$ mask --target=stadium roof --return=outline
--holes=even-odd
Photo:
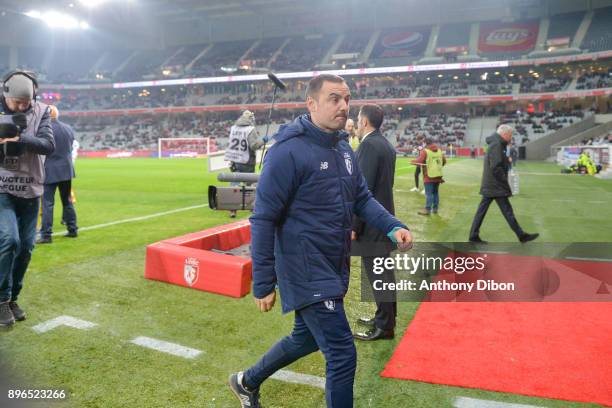
[[[539,7],[549,0],[438,0],[429,2],[422,0],[246,0],[62,0],[50,2],[45,0],[25,0],[17,2],[13,0],[0,0],[0,10],[23,13],[33,9],[45,10],[52,9],[69,13],[80,19],[89,19],[97,25],[124,27],[131,27],[140,20],[148,21],[152,18],[160,24],[184,21],[203,20],[248,16],[320,16],[332,13],[357,13],[362,6],[409,9],[415,10],[437,8],[441,10],[466,10],[474,11],[485,9],[507,10],[518,7]]]
[[[324,31],[351,30],[359,30],[367,22],[371,22],[371,26],[381,28],[401,22],[405,24],[438,24],[446,21],[451,22],[472,21],[480,19],[511,19],[540,16],[588,8],[591,2],[578,2],[571,0],[225,0],[23,0],[0,0],[0,42],[11,45],[11,33],[21,31],[17,25],[26,18],[24,14],[32,10],[47,11],[52,10],[67,14],[103,33],[119,38],[119,43],[128,47],[154,47],[160,44],[180,44],[220,40],[206,35],[209,31],[219,33],[219,27],[236,27],[237,35],[268,35],[281,36],[289,34],[312,34]],[[260,23],[261,31],[240,33],[243,23],[250,18]],[[612,5],[612,0],[598,0],[597,7]],[[263,29],[271,26],[282,27],[281,32],[272,27],[269,32]],[[149,44],[143,44],[142,40],[151,40]],[[176,32],[182,33],[174,38]]]

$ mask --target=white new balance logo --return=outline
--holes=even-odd
[[[240,396],[239,396],[243,407],[245,406],[249,407],[251,406],[250,401],[250,399],[248,395],[240,394]]]
[[[328,162],[321,162],[320,166],[320,170],[327,170],[328,168]]]

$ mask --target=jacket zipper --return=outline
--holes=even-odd
[[[337,155],[341,153],[339,151],[336,147],[332,147],[333,154],[337,172],[337,177],[340,193],[342,200],[343,215],[346,220],[346,202],[344,197],[341,173],[341,169],[339,164]],[[340,268],[342,269],[345,265],[344,264],[347,249],[345,243],[343,243],[342,253],[340,258],[341,262]],[[340,272],[342,275],[343,271],[341,269]],[[343,221],[343,227],[344,225],[344,219]],[[344,229],[343,232],[344,234]]]

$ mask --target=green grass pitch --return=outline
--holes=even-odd
[[[30,388],[67,388],[70,399],[50,406],[69,407],[237,407],[237,402],[225,383],[229,373],[249,366],[277,340],[291,330],[293,315],[282,316],[278,306],[269,314],[258,313],[251,296],[235,299],[143,279],[145,246],[159,240],[230,222],[227,212],[214,212],[206,206],[153,218],[82,231],[77,240],[57,236],[52,245],[36,247],[20,301],[29,318],[8,332],[0,332],[0,356],[12,371],[30,379]],[[79,227],[94,226],[207,203],[206,191],[209,184],[218,184],[202,159],[78,159],[75,183]],[[512,200],[518,220],[527,232],[540,232],[543,242],[610,241],[612,228],[612,182],[585,176],[561,175],[558,166],[541,162],[520,162],[521,193]],[[405,158],[398,159],[395,198],[398,217],[411,227],[417,241],[465,241],[477,205],[482,160],[451,160],[445,170],[447,182],[441,186],[440,216],[426,218],[415,214],[424,204],[425,196],[407,191],[413,187],[413,168]],[[401,336],[392,341],[358,345],[358,368],[355,386],[355,407],[451,407],[456,396],[462,396],[552,407],[584,407],[588,405],[378,377]],[[322,389],[270,380],[262,388],[262,403],[267,407],[319,408],[325,405]],[[188,360],[136,346],[128,341],[137,336],[147,336],[202,350],[200,357]],[[481,232],[484,240],[513,242],[515,238],[496,206],[492,205]],[[352,258],[353,272],[346,307],[350,322],[372,310],[374,305],[360,302],[359,259]],[[39,335],[30,327],[61,315],[67,315],[97,323],[89,332],[63,327]],[[300,373],[324,376],[324,360],[318,352],[287,368]],[[400,335],[416,311],[417,303],[400,303],[398,329]],[[55,231],[61,231],[59,198],[56,200]]]

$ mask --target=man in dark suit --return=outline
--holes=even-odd
[[[381,106],[371,104],[362,106],[358,116],[358,135],[363,139],[356,153],[359,166],[374,197],[390,214],[394,214],[393,190],[396,156],[395,149],[379,130],[382,124],[384,115]],[[384,232],[369,224],[365,223],[359,218],[355,216],[353,226],[352,256],[362,256],[362,277],[365,272],[371,287],[376,279],[385,282],[395,282],[394,269],[384,269],[381,274],[374,274],[374,266],[375,258],[388,257],[395,247]],[[353,335],[356,339],[368,341],[393,338],[396,319],[397,308],[395,292],[391,291],[374,291],[374,298],[377,304],[377,308],[374,318],[362,318],[357,321],[370,330]]]
[[[512,139],[513,128],[508,125],[502,125],[498,127],[497,132],[487,138],[488,149],[484,159],[483,173],[480,192],[482,198],[473,221],[470,232],[469,241],[477,243],[487,243],[480,238],[479,231],[485,216],[492,201],[496,202],[507,222],[517,236],[520,242],[524,243],[536,239],[540,234],[530,234],[523,231],[515,217],[509,198],[512,194],[510,186],[508,182],[508,172],[510,168],[510,164],[506,150],[507,145]]]
[[[47,156],[45,163],[45,176],[43,200],[42,223],[40,238],[37,243],[43,244],[52,242],[53,213],[56,189],[59,189],[60,197],[62,202],[63,214],[62,219],[64,220],[68,230],[67,237],[76,238],[78,229],[77,224],[76,213],[70,197],[71,193],[71,181],[75,174],[72,159],[72,148],[74,140],[74,134],[72,128],[68,125],[58,120],[59,112],[55,106],[50,106],[51,118],[51,123],[56,143],[56,148],[53,154]]]

